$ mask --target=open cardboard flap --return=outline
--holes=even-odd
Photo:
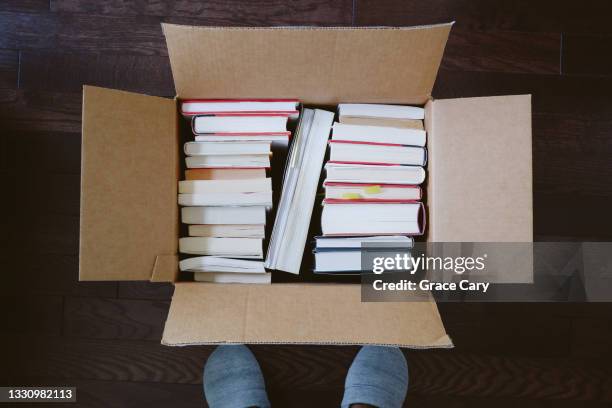
[[[430,214],[429,221],[428,240],[434,242],[462,242],[531,243],[533,239],[532,156],[531,125],[531,95],[526,95],[484,97],[437,100],[428,103],[426,121],[429,153],[427,199]],[[531,256],[531,245],[485,246],[489,252],[487,268],[491,273],[497,267],[497,282],[532,282],[533,260]],[[477,244],[473,251],[478,252]]]
[[[428,133],[429,162],[427,167],[428,175],[428,206],[434,215],[429,221],[429,241],[441,242],[533,242],[532,184],[531,101],[531,95],[506,96],[466,98],[432,101],[429,106]]]
[[[393,345],[415,348],[452,347],[452,343],[445,330],[434,301],[361,303],[361,289],[359,285],[328,284],[288,284],[254,285],[193,283],[176,283],[173,297],[162,340],[162,344],[175,346],[201,344],[231,343],[370,344]]]
[[[154,272],[158,280],[174,280],[177,266],[178,207],[176,203],[178,170],[177,110],[174,100],[94,87],[85,86],[83,92],[82,153],[80,227],[80,257],[79,280],[149,280]]]
[[[335,104],[342,102],[415,103],[424,105],[431,93],[452,23],[428,26],[396,28],[323,28],[301,27],[265,28],[199,27],[163,24],[177,95],[181,98],[299,98],[301,102],[309,104]]]

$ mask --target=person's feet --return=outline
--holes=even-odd
[[[379,408],[398,408],[402,406],[405,398],[408,386],[408,367],[404,356],[398,348],[375,346],[364,346],[356,356],[348,372],[345,382],[345,391],[341,407],[346,408],[361,404],[373,406]]]
[[[255,357],[247,347],[242,345],[221,345],[210,355],[204,369],[204,390],[206,401],[211,408],[244,408],[251,407],[266,408],[270,406],[265,389],[264,379],[258,363]]]

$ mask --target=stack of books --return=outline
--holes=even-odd
[[[178,202],[181,207],[181,221],[188,226],[188,236],[179,239],[179,251],[183,254],[199,256],[183,259],[180,263],[180,271],[194,272],[194,280],[224,283],[270,283],[271,275],[266,272],[263,264],[266,214],[272,207],[272,179],[267,177],[273,143],[287,145],[291,134],[287,129],[288,121],[298,116],[298,100],[188,100],[183,102],[181,107],[183,115],[191,120],[195,140],[184,144],[186,170],[184,180],[178,182]]]
[[[285,169],[282,192],[265,262],[266,268],[284,271],[295,274],[299,274],[311,220],[313,208],[334,116],[332,112],[319,109],[303,109],[302,114],[289,153]]]
[[[413,236],[422,234],[425,222],[424,207],[421,202],[422,192],[420,185],[425,180],[426,148],[426,133],[423,125],[424,111],[421,107],[371,104],[339,104],[339,122],[334,124],[330,143],[330,160],[325,164],[326,178],[323,184],[325,190],[321,226],[323,236],[316,239],[315,258],[315,273],[359,273],[368,271],[367,265],[362,265],[362,249],[373,246],[372,250],[379,252],[405,251],[413,245]]]

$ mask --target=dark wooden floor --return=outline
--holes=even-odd
[[[80,405],[105,407],[202,406],[201,368],[212,347],[165,348],[159,342],[172,291],[171,286],[142,283],[77,283],[79,195],[81,87],[85,83],[166,96],[175,95],[160,21],[207,25],[412,25],[456,20],[434,92],[436,98],[524,93],[533,93],[535,234],[538,240],[609,240],[612,234],[612,13],[608,0],[582,1],[395,0],[285,1],[280,0],[170,1],[0,0],[0,175],[4,193],[0,202],[3,221],[1,267],[2,353],[0,380],[1,385],[67,384],[77,386]],[[457,347],[452,351],[408,351],[412,380],[407,406],[484,407],[597,407],[612,403],[612,306],[588,304],[440,304],[441,314]],[[344,376],[356,347],[257,346],[253,348],[263,367],[275,406],[335,406],[339,402]]]

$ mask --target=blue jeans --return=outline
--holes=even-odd
[[[377,346],[364,346],[357,354],[348,372],[345,383],[345,389],[341,407],[348,408],[354,404],[365,404],[380,408],[397,408],[402,406],[408,387],[408,370],[407,363],[402,353],[398,348]],[[206,400],[211,408],[244,408],[253,407],[266,408],[270,406],[266,391],[263,375],[255,357],[245,345],[221,345],[211,354],[204,369],[204,389]]]

